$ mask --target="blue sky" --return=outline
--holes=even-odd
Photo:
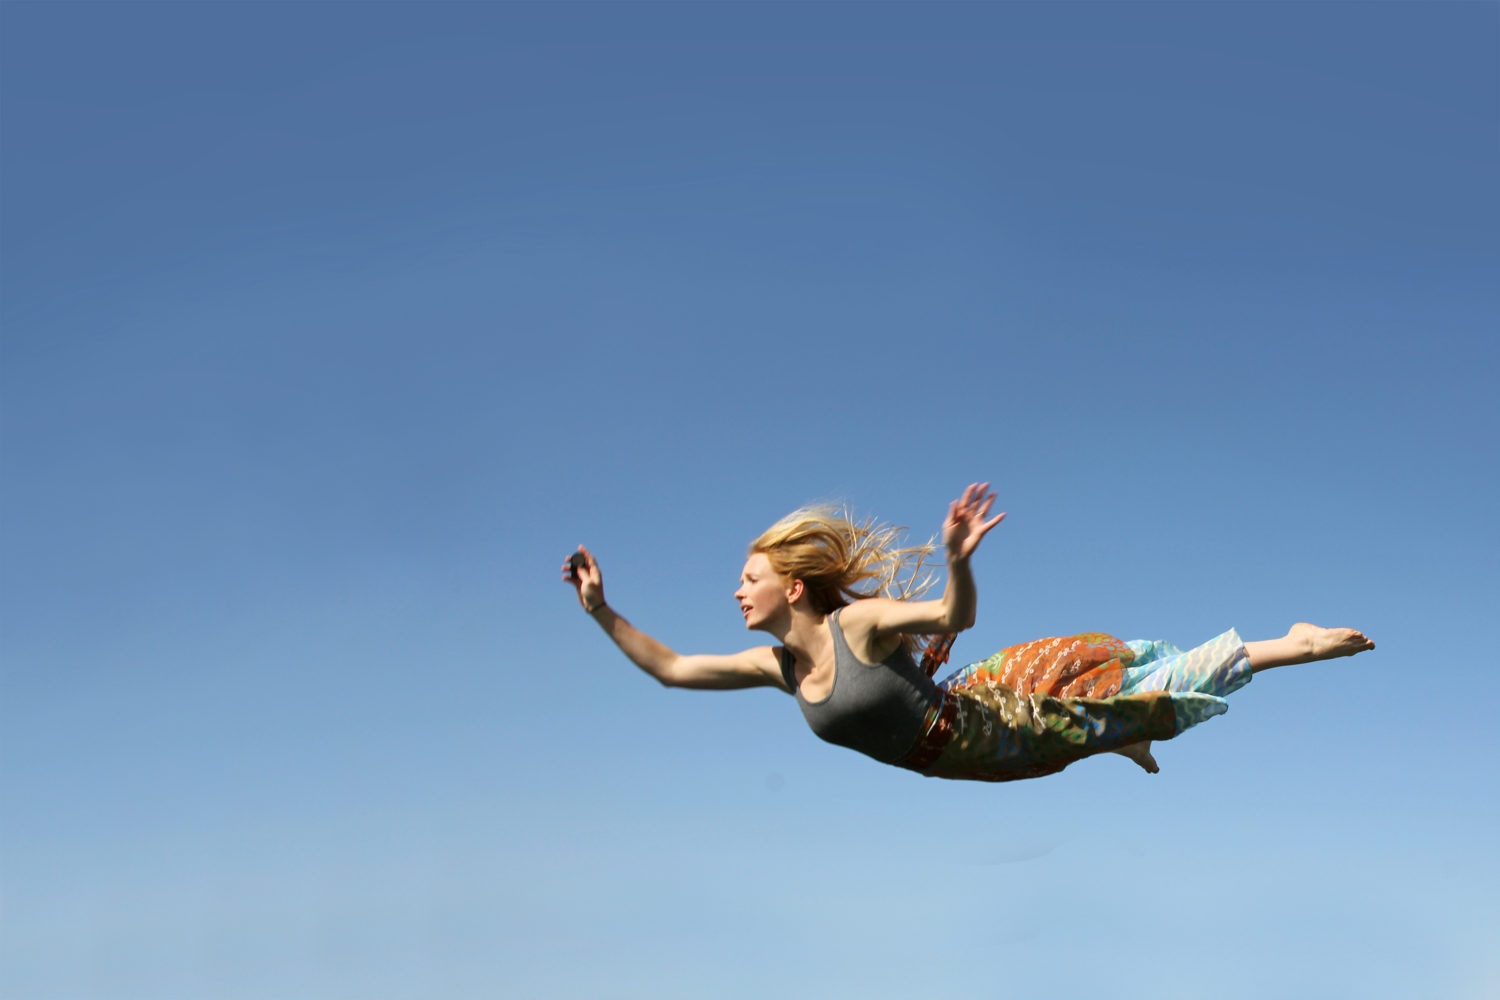
[[[3,268],[0,775],[0,993],[11,999],[1007,996],[1057,987],[1128,997],[1491,997],[1500,989],[1495,728],[1487,717],[1497,590],[1497,321],[1500,317],[1500,8],[1493,4],[6,4],[2,11]],[[1228,627],[1266,638],[1298,619],[1363,627],[1380,645],[1373,655],[1268,674],[1234,697],[1229,714],[1158,750],[1160,776],[1111,756],[1044,780],[997,786],[928,781],[816,742],[785,694],[666,692],[635,671],[581,614],[555,566],[580,541],[600,556],[612,605],[676,649],[723,652],[747,646],[731,598],[746,542],[791,506],[828,497],[930,535],[949,500],[971,479],[992,480],[1010,517],[979,552],[980,621],[954,651],[961,663],[1025,638],[1090,629],[1195,644]]]

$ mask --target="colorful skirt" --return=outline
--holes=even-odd
[[[1101,632],[1042,639],[1014,646],[962,669],[939,683],[944,702],[929,712],[925,734],[899,765],[932,777],[1004,782],[1056,773],[1074,761],[1141,741],[1169,739],[1228,709],[1223,697],[1249,682],[1252,675],[1243,642],[1233,629],[1186,652],[1162,641],[1122,641]],[[944,646],[937,661],[947,657]]]

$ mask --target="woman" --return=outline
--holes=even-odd
[[[831,508],[803,508],[778,521],[752,544],[735,596],[747,628],[768,633],[779,641],[727,656],[679,654],[631,625],[606,604],[599,564],[583,545],[563,566],[564,579],[574,585],[581,604],[630,660],[666,686],[712,689],[776,686],[794,695],[814,732],[825,740],[932,777],[1000,781],[1055,774],[1077,759],[1108,751],[1121,753],[1155,774],[1150,741],[1170,738],[1227,709],[1223,697],[1247,683],[1253,674],[1273,667],[1353,655],[1375,645],[1357,630],[1296,624],[1280,639],[1243,643],[1233,630],[1187,652],[1162,642],[1124,642],[1100,633],[1036,640],[1003,650],[935,684],[930,675],[945,658],[952,634],[974,625],[977,595],[969,562],[983,537],[1006,516],[988,517],[995,498],[986,484],[972,484],[951,504],[941,533],[949,572],[941,600],[919,600],[899,580],[908,565],[915,571],[931,547],[900,548],[895,528],[853,522]],[[913,657],[914,636],[934,636],[920,667]]]

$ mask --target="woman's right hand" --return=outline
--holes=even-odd
[[[575,587],[580,603],[586,612],[593,612],[604,606],[605,600],[601,571],[596,560],[584,545],[579,545],[576,554],[580,558],[575,569],[573,556],[564,561],[561,568],[563,581],[571,584]]]

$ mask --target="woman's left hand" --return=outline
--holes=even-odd
[[[965,561],[972,555],[985,535],[1006,517],[1004,512],[986,520],[996,497],[989,489],[989,483],[975,483],[967,487],[961,497],[951,503],[948,514],[943,526],[942,535],[949,562]]]

